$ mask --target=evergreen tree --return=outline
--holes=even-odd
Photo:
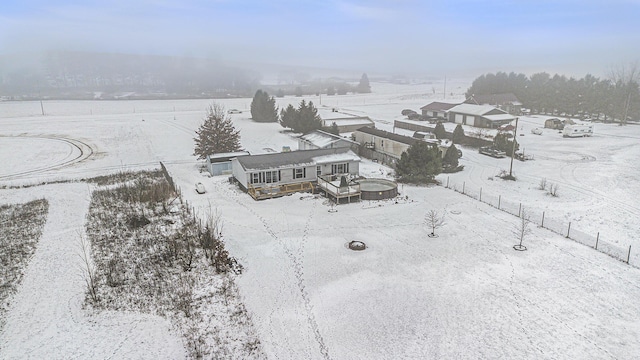
[[[251,106],[251,111],[252,119],[257,122],[278,122],[278,116],[277,109],[275,105],[275,99],[269,95],[266,91],[257,90],[252,101]]]
[[[371,88],[368,77],[366,73],[363,73],[363,74],[358,85],[357,84],[356,91],[359,93],[371,93]]]
[[[459,163],[458,161],[459,157],[458,150],[457,148],[453,143],[447,150],[442,160],[443,166],[447,166],[453,168],[454,168],[458,167]]]
[[[458,144],[462,143],[465,137],[464,130],[461,124],[458,124],[454,130],[452,136],[452,140],[453,142]]]
[[[281,126],[286,128],[290,128],[292,129],[297,127],[296,121],[297,122],[298,117],[297,112],[293,105],[289,104],[286,108],[281,111],[280,118],[280,122]]]
[[[227,115],[223,107],[214,103],[207,111],[207,115],[203,123],[196,132],[194,155],[201,159],[205,159],[208,154],[231,152],[240,150],[240,137],[239,132],[235,129],[231,120]]]
[[[281,98],[285,96],[284,90],[280,88],[276,93],[276,97]]]
[[[328,132],[335,135],[339,135],[339,129],[337,124],[335,123],[337,122],[332,122],[331,127],[328,128],[327,131]]]
[[[499,150],[503,151],[508,155],[506,156],[511,156],[513,150],[514,142],[515,140],[515,151],[517,152],[519,148],[519,144],[515,139],[509,140],[506,133],[498,133],[494,138],[494,147]]]
[[[434,135],[435,135],[437,139],[446,139],[447,137],[446,131],[443,124],[439,121],[436,125],[434,131]]]
[[[322,128],[322,121],[320,117],[317,112],[317,110],[311,101],[307,103],[302,99],[298,111],[298,123],[297,121],[298,128],[293,130],[296,132],[305,133],[311,132],[310,131]]]
[[[402,154],[400,159],[396,165],[396,179],[401,182],[424,184],[434,182],[435,176],[441,172],[442,166],[442,162],[440,152],[437,148],[423,141],[417,141],[412,145]]]
[[[326,91],[327,91],[327,95],[334,95],[336,94],[336,90],[335,89],[333,86],[329,86]]]

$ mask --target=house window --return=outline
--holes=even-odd
[[[318,165],[320,166],[317,166],[316,171],[316,175],[318,176],[322,175],[322,166]]]
[[[332,164],[332,174],[339,174],[348,173],[349,171],[349,164],[347,163],[343,163],[339,164]]]
[[[294,179],[300,179],[306,177],[306,168],[295,168],[293,171]]]
[[[280,175],[279,171],[265,171],[267,172],[263,172],[251,173],[251,183],[253,184],[268,183],[277,183],[280,179]]]

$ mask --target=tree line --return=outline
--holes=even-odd
[[[630,118],[636,119],[640,118],[640,69],[637,62],[628,66],[620,66],[610,71],[607,77],[602,79],[589,74],[579,79],[557,74],[552,76],[545,72],[536,73],[528,77],[521,73],[512,73],[501,72],[484,74],[475,79],[465,96],[512,93],[522,102],[524,107],[530,109],[534,113],[546,113],[559,114],[564,113],[570,116],[625,122]]]

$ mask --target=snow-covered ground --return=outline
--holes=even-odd
[[[239,258],[246,270],[237,281],[266,353],[273,359],[504,358],[634,358],[640,351],[640,270],[537,226],[525,240],[528,251],[514,252],[516,217],[445,188],[401,186],[399,190],[408,200],[393,202],[364,202],[338,206],[334,213],[323,199],[304,194],[257,202],[228,183],[226,177],[207,178],[192,155],[194,131],[202,121],[209,100],[176,101],[122,101],[44,102],[45,116],[41,116],[40,102],[0,103],[0,187],[89,177],[119,170],[156,167],[163,160],[190,203],[203,213],[215,207],[222,216],[224,237],[231,254]],[[438,178],[468,192],[483,191],[483,200],[500,197],[504,204],[521,204],[536,214],[544,210],[549,221],[572,222],[572,227],[625,248],[639,249],[638,230],[640,207],[638,201],[640,169],[634,162],[640,154],[640,127],[597,124],[592,138],[566,139],[555,131],[545,129],[542,135],[531,135],[530,128],[542,126],[542,117],[520,117],[518,142],[536,160],[514,163],[515,182],[499,181],[494,175],[509,168],[509,159],[494,159],[463,147],[463,172]],[[79,307],[84,292],[78,272],[55,267],[80,261],[69,254],[82,228],[90,191],[86,184],[59,184],[0,190],[0,203],[24,202],[45,196],[51,202],[49,222],[8,314],[7,325],[0,336],[0,357],[36,357],[46,353],[58,358],[152,357],[165,349],[174,359],[184,352],[163,319],[135,314],[85,314]],[[403,108],[417,109],[433,100],[441,100],[441,84],[398,85],[373,83],[373,94],[309,97],[317,106],[335,107],[347,114],[370,116],[379,128],[391,131]],[[251,98],[218,101],[244,113],[231,115],[247,150],[255,154],[297,146],[297,140],[275,124],[257,124],[248,119]],[[436,231],[438,238],[428,238],[423,216],[432,208],[446,214],[446,224]],[[365,160],[360,167],[364,176],[386,176],[388,169]],[[560,185],[558,198],[537,189],[541,178]],[[447,98],[460,97],[469,84],[449,82]],[[363,252],[350,251],[345,245],[352,240],[364,241],[369,247]],[[297,104],[302,98],[277,98],[278,105]],[[198,196],[192,188],[200,180],[209,192]],[[632,251],[632,264],[640,264],[640,257]]]

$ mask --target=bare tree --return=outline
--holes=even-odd
[[[530,227],[531,223],[529,218],[529,214],[523,208],[517,224],[516,225],[513,231],[519,240],[519,244],[513,246],[515,250],[523,251],[526,250],[526,247],[522,245],[524,238],[532,232]]]
[[[637,60],[627,65],[618,65],[611,68],[608,73],[608,76],[614,86],[616,99],[613,105],[619,108],[618,112],[621,116],[620,125],[625,125],[634,99],[638,97],[640,92],[640,67]]]
[[[427,236],[432,237],[436,237],[435,230],[441,227],[445,224],[445,213],[441,213],[435,210],[430,210],[425,217],[426,224],[432,229],[432,232]]]

